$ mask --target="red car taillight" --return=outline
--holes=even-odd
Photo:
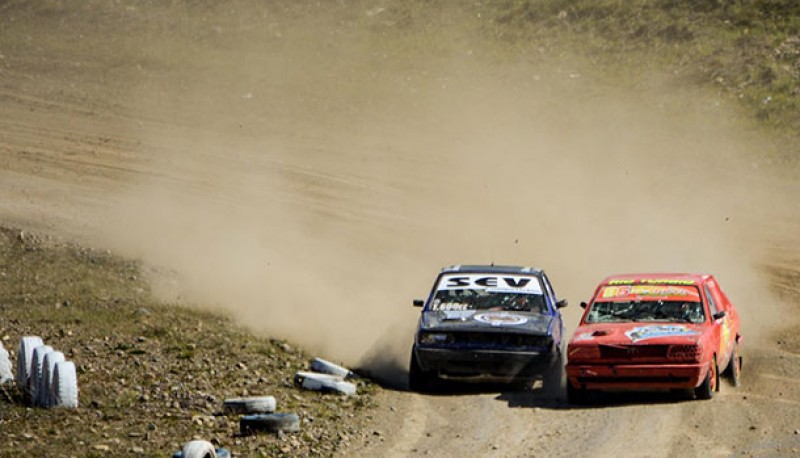
[[[670,359],[689,361],[699,361],[701,356],[702,350],[699,345],[689,344],[684,344],[680,345],[671,345],[666,356]]]

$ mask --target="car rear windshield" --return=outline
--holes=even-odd
[[[656,285],[626,285],[622,286],[603,286],[598,293],[587,314],[585,322],[591,323],[633,321],[652,322],[672,322],[701,323],[705,321],[705,314],[700,297],[699,291],[696,286]]]

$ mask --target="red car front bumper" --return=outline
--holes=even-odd
[[[566,366],[568,382],[575,388],[594,390],[638,390],[661,389],[692,389],[698,386],[704,379],[710,367],[709,363],[669,365],[659,364],[617,364],[611,365],[575,364],[571,363]]]

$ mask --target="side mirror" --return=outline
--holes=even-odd
[[[581,308],[584,309],[589,305],[585,302],[581,302],[580,305]]]
[[[718,312],[712,316],[715,321],[724,318],[726,315],[726,311],[720,311]]]
[[[417,299],[413,300],[413,306],[416,307],[423,307],[424,305],[424,301],[420,299]]]
[[[556,302],[556,307],[559,308],[563,308],[567,306],[568,305],[568,301],[566,299],[562,299]]]

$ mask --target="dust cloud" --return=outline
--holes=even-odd
[[[175,274],[153,280],[164,297],[227,311],[253,330],[298,342],[321,356],[398,377],[405,368],[418,310],[411,307],[411,299],[424,298],[440,266],[456,263],[522,264],[543,267],[571,306],[566,309],[568,332],[578,323],[580,300],[587,300],[597,282],[608,274],[639,271],[713,272],[741,310],[748,339],[781,322],[778,313],[763,314],[763,303],[774,302],[763,274],[765,230],[760,221],[786,212],[791,197],[770,187],[770,159],[759,152],[759,137],[723,98],[647,74],[632,81],[613,81],[600,67],[570,56],[552,60],[536,53],[497,57],[498,42],[468,38],[463,29],[449,42],[446,29],[436,30],[435,44],[427,48],[424,34],[386,32],[367,14],[345,22],[340,11],[329,17],[250,17],[247,27],[221,22],[216,42],[171,41],[160,45],[159,56],[172,65],[164,74],[132,86],[142,119],[150,120],[132,128],[132,135],[142,139],[147,172],[119,196],[105,223],[106,242]]]

